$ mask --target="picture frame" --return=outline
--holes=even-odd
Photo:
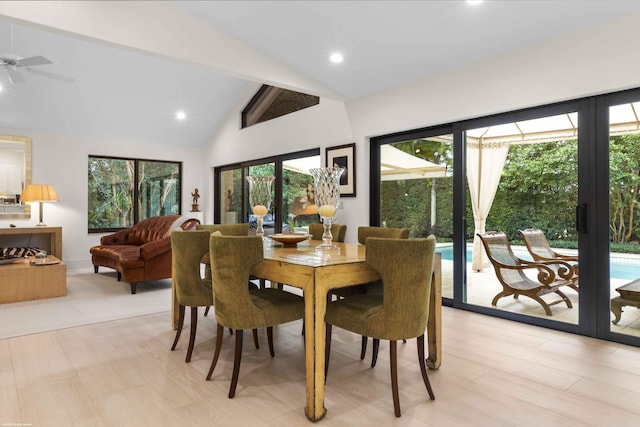
[[[355,143],[351,143],[349,144],[341,145],[339,146],[327,147],[325,151],[325,164],[327,167],[334,166],[339,166],[345,169],[340,179],[340,193],[341,197],[356,197],[356,174],[355,151]]]

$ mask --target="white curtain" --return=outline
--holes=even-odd
[[[509,149],[509,143],[493,143],[483,144],[481,138],[476,142],[467,142],[467,154],[466,171],[475,224],[472,264],[472,270],[479,271],[489,265],[481,242],[477,235],[485,232],[486,219],[492,205]]]

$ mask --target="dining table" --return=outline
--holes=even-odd
[[[315,422],[321,420],[325,415],[327,410],[324,406],[325,380],[324,375],[326,327],[324,320],[326,309],[328,292],[332,289],[381,280],[378,272],[366,263],[366,245],[333,242],[337,249],[327,251],[315,249],[322,241],[308,240],[292,246],[274,246],[265,242],[264,259],[252,268],[251,273],[254,277],[267,280],[274,284],[285,284],[302,290],[304,299],[306,399],[305,413],[308,419]],[[426,365],[432,369],[439,369],[441,362],[441,256],[437,252],[434,257],[429,316],[427,326],[428,354]],[[177,328],[177,304],[174,299],[173,310],[173,326]]]

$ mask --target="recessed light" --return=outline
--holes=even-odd
[[[339,52],[335,52],[330,55],[330,61],[334,63],[342,63],[344,59],[342,54]]]
[[[179,120],[184,120],[186,117],[186,113],[183,111],[178,111],[176,114],[176,118]]]
[[[483,0],[466,0],[466,3],[470,5],[477,5],[483,2],[481,1]]]

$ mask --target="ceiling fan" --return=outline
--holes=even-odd
[[[33,68],[41,65],[52,64],[52,61],[42,56],[36,56],[25,58],[10,54],[6,54],[0,57],[0,65],[4,68],[7,73],[11,83],[24,83],[25,79],[21,72],[22,71],[58,80],[63,82],[70,83],[74,82],[73,78]]]
[[[23,71],[69,83],[73,83],[74,79],[73,78],[57,74],[42,70],[31,68],[38,66],[52,64],[53,62],[42,56],[34,56],[26,58],[13,54],[13,23],[10,26],[10,41],[11,53],[0,56],[0,65],[4,68],[7,73],[11,83],[24,83],[25,81],[24,77],[20,71]]]

